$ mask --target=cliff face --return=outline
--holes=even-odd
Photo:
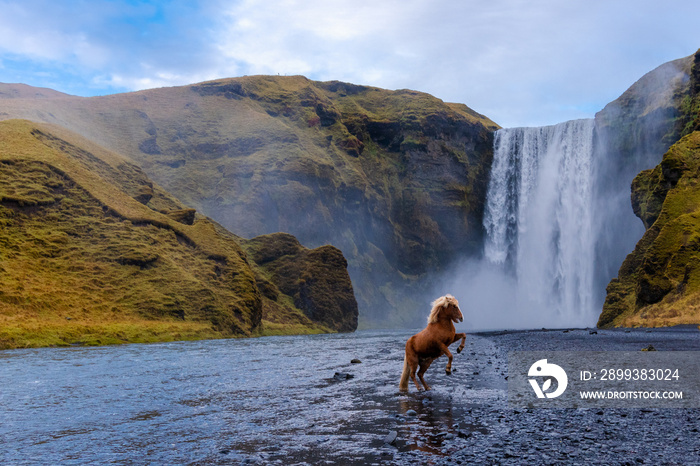
[[[74,344],[93,344],[256,335],[281,331],[277,327],[266,328],[265,323],[276,318],[275,310],[264,315],[265,297],[259,291],[260,271],[252,267],[237,238],[212,221],[187,208],[153,182],[129,161],[61,128],[16,120],[0,123],[0,317],[0,348]],[[284,293],[290,303],[285,313],[300,316],[295,332],[338,330],[340,326],[324,325],[317,314],[307,318]],[[329,286],[337,286],[333,277],[347,272],[342,260],[327,264],[313,256],[318,253],[298,246],[299,253],[311,256],[308,267],[321,266],[329,269]],[[344,280],[345,301],[354,302],[351,285]],[[282,273],[270,282],[290,279]],[[261,250],[276,245],[271,240]],[[348,323],[341,330],[354,330]],[[337,311],[331,302],[328,312]]]
[[[679,139],[689,121],[688,105],[690,97],[691,79],[691,71],[694,55],[667,63],[648,73],[634,84],[617,99],[609,104],[596,115],[596,125],[599,139],[607,145],[608,154],[614,154],[618,165],[628,165],[637,158],[653,165],[668,148]]]
[[[189,86],[94,98],[6,99],[0,103],[0,115],[58,123],[134,160],[148,175],[183,201],[237,234],[248,237],[281,231],[291,233],[307,246],[334,245],[344,252],[362,313],[368,323],[401,324],[410,321],[417,295],[421,295],[428,275],[446,268],[454,257],[479,253],[482,239],[482,216],[492,155],[492,134],[497,125],[463,105],[447,104],[426,94],[410,91],[391,91],[336,82],[318,83],[299,77],[268,77],[260,76],[215,81]]]
[[[642,172],[634,180],[632,197],[636,212],[647,226],[647,230],[635,249],[625,260],[616,279],[612,280],[607,288],[607,297],[598,325],[602,327],[617,326],[661,326],[681,324],[700,323],[700,188],[697,183],[700,178],[700,132],[695,131],[674,144],[656,168]]]
[[[596,117],[595,150],[599,159],[596,165],[599,169],[595,175],[595,188],[599,201],[596,210],[604,229],[597,244],[596,262],[601,265],[595,289],[604,290],[610,278],[616,276],[618,267],[642,235],[645,229],[631,211],[629,198],[626,194],[635,176],[641,171],[656,166],[668,148],[680,138],[687,121],[683,108],[689,92],[692,56],[667,63],[648,73],[635,83],[616,100],[607,105]]]
[[[699,54],[660,67],[663,74],[675,80],[675,84],[663,92],[654,92],[653,84],[659,81],[652,80],[628,92],[614,107],[625,109],[626,116],[617,120],[610,118],[612,135],[615,129],[620,132],[612,138],[614,147],[623,155],[618,164],[628,163],[635,154],[650,154],[666,151],[669,145],[673,144],[656,167],[642,171],[633,179],[631,200],[633,211],[642,221],[645,232],[632,253],[624,260],[617,277],[608,284],[605,303],[598,324],[603,327],[640,325],[653,326],[700,322],[700,315],[692,301],[698,296],[694,284],[696,253],[693,237],[700,231],[700,223],[694,222],[698,158],[698,119],[700,115],[700,71],[698,64]],[[678,72],[674,75],[670,74],[674,68]]]

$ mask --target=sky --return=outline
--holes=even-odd
[[[392,89],[411,89],[429,93],[445,101],[463,103],[504,127],[548,125],[579,118],[589,118],[621,94],[640,77],[665,62],[693,54],[700,48],[700,3],[695,0],[350,0],[193,0],[183,1],[145,0],[0,0],[0,82],[29,84],[81,96],[103,95],[160,87],[183,85],[214,79],[258,74],[301,75],[320,81],[337,80]]]

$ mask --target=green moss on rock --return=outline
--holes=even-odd
[[[598,323],[600,327],[621,326],[656,326],[693,323],[700,323],[700,184],[700,132],[693,132],[672,146],[656,168],[640,173],[634,181],[632,198],[635,211],[645,223],[647,230],[635,249],[627,258],[620,269],[619,276],[608,285],[606,301]]]

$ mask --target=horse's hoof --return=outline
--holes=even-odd
[[[458,355],[459,354],[459,352],[460,354],[463,349],[462,347],[458,347],[457,350]]]
[[[447,370],[446,368],[446,375],[452,375],[452,371],[451,370]]]

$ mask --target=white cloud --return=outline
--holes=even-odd
[[[222,16],[222,32],[219,43],[220,50],[227,58],[244,63],[250,74],[269,73],[294,74],[308,74],[317,79],[363,78],[365,69],[373,69],[368,73],[376,77],[379,70],[384,70],[384,74],[395,74],[397,70],[391,69],[388,55],[405,58],[416,53],[409,47],[394,47],[391,37],[401,37],[401,29],[407,29],[415,13],[414,5],[428,2],[351,2],[343,1],[313,2],[278,0],[265,3],[265,8],[261,8],[259,2],[245,1],[230,7]]]
[[[665,62],[694,52],[700,43],[695,22],[700,15],[700,4],[684,1],[608,0],[495,0],[487,3],[481,0],[305,0],[158,2],[139,3],[97,0],[92,2],[33,0],[14,2],[0,0],[0,59],[6,67],[0,71],[0,81],[25,77],[28,84],[47,85],[63,81],[66,88],[91,88],[94,94],[191,83],[201,80],[250,74],[302,74],[317,80],[340,80],[395,89],[408,88],[429,92],[445,100],[465,103],[505,126],[549,124],[592,115],[648,71]],[[40,72],[53,76],[51,82],[39,82]]]
[[[267,1],[264,8],[257,2],[250,0],[235,4],[224,11],[219,44],[223,54],[249,74],[304,74],[314,79],[337,79],[392,88],[411,88],[432,93],[443,99],[462,102],[508,126],[553,123],[572,118],[589,117],[645,73],[664,62],[693,52],[700,43],[692,46],[692,37],[678,29],[680,22],[690,23],[691,9],[698,9],[677,1],[661,5],[655,2],[608,2],[599,0],[569,2],[508,0],[497,2],[470,1],[354,2],[326,1]],[[684,47],[669,48],[663,41],[669,34],[677,36]],[[648,40],[650,30],[657,39]]]

